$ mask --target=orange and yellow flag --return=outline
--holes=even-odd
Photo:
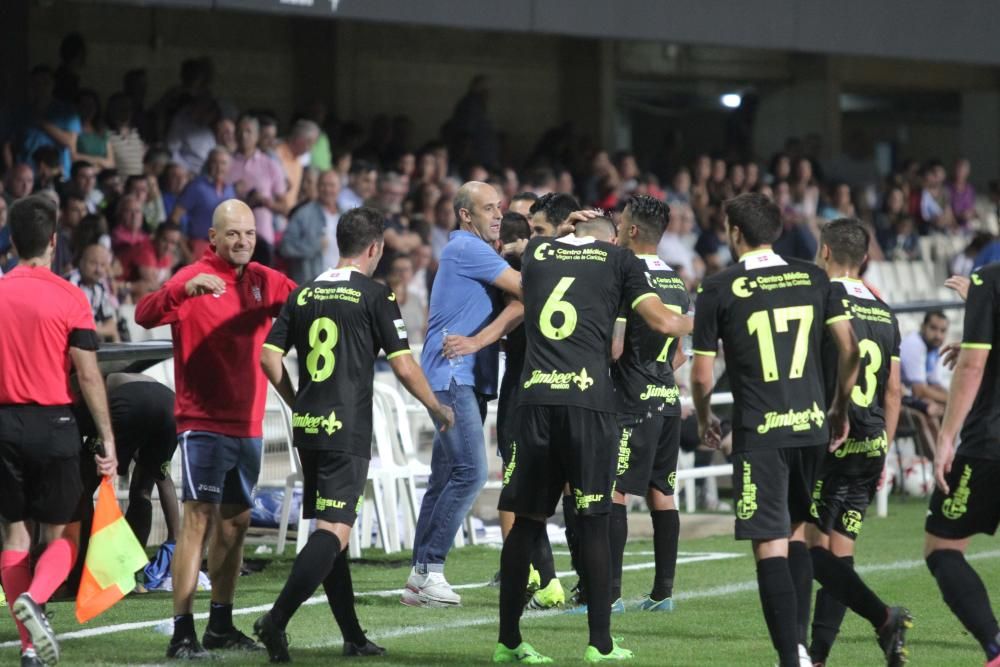
[[[76,602],[76,617],[79,622],[83,623],[99,615],[114,605],[135,587],[135,572],[147,564],[148,558],[122,514],[109,478],[104,476],[99,488],[85,564]]]

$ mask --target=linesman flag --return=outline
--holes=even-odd
[[[100,485],[84,568],[76,602],[76,618],[81,624],[108,610],[135,587],[134,573],[147,564],[148,558],[122,514],[109,477],[104,477]]]

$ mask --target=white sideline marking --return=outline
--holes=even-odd
[[[87,638],[123,632],[153,628],[172,619],[151,620],[88,628],[68,632],[58,635],[58,641]],[[678,559],[678,564],[736,558],[745,555],[731,552],[705,552],[703,553],[688,553]],[[403,588],[377,591],[357,592],[354,597],[390,597],[402,595]],[[266,604],[232,610],[233,615],[246,615],[270,611],[271,604]],[[458,590],[484,588],[488,586],[488,582],[481,582],[456,585],[452,588]],[[654,563],[624,565],[623,570],[630,571],[654,568]],[[313,605],[327,602],[325,595],[317,595],[305,601],[302,605]],[[0,648],[20,646],[19,640],[0,643]],[[210,616],[207,612],[194,614],[195,620],[205,620]],[[557,572],[558,578],[576,574],[572,571]]]
[[[377,639],[394,638],[419,633],[476,626],[497,621],[497,616],[493,615],[420,626],[409,626],[371,635]],[[154,627],[170,619],[119,624],[64,633],[58,636],[59,641],[98,636]],[[726,596],[756,590],[757,584],[755,580],[678,593],[674,598],[684,600]],[[925,566],[924,560],[915,559],[864,565],[855,568],[860,573],[915,569]],[[707,558],[678,559],[678,563],[736,558],[745,554],[727,552],[704,554]],[[991,550],[966,555],[967,560],[975,561],[1000,557],[1000,550]],[[253,607],[234,609],[233,616],[264,612],[270,609],[270,605],[259,605]],[[371,596],[388,596],[402,594],[402,589],[387,591],[376,591],[356,593],[356,597]],[[312,605],[326,602],[325,596],[316,596],[307,600],[303,605]],[[454,589],[484,588],[488,583],[456,585]],[[525,616],[530,617],[556,614],[560,611],[541,611],[537,612],[526,612]],[[653,562],[624,567],[631,570],[654,568]],[[15,640],[0,644],[0,648],[20,647],[20,642]],[[194,619],[203,620],[208,619],[208,613],[197,613]],[[561,577],[571,573],[556,573]],[[324,645],[309,645],[314,649]],[[332,645],[340,641],[327,644]]]

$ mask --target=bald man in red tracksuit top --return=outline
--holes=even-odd
[[[255,245],[255,222],[251,211],[244,203],[230,199],[217,207],[210,232],[211,249],[198,261],[182,269],[160,289],[138,302],[135,321],[148,329],[170,323],[173,337],[176,399],[175,412],[182,459],[184,518],[173,561],[174,634],[167,651],[168,658],[201,659],[212,658],[206,649],[261,650],[260,646],[232,625],[232,604],[242,559],[242,546],[250,518],[251,494],[259,473],[267,383],[260,366],[261,349],[272,322],[296,284],[276,271],[249,261]],[[215,520],[208,558],[213,598],[208,627],[200,645],[193,626],[193,601],[204,542],[211,521]]]

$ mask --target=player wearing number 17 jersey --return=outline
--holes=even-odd
[[[934,461],[937,486],[932,495],[925,526],[926,534],[925,554],[928,567],[935,578],[947,605],[983,648],[987,667],[1000,667],[1000,630],[984,583],[965,558],[965,552],[972,536],[979,533],[994,535],[1000,521],[1000,411],[1000,264],[993,263],[971,273],[965,313],[963,339],[951,386],[943,424],[938,436]],[[960,430],[961,440],[956,452],[955,443]]]
[[[525,359],[521,380],[521,398],[515,417],[517,431],[498,508],[516,514],[515,523],[504,544],[501,557],[500,634],[493,661],[535,663],[552,662],[521,641],[519,623],[532,548],[547,516],[552,515],[566,482],[571,486],[576,506],[586,590],[589,596],[588,617],[590,641],[584,657],[589,661],[631,658],[632,653],[615,645],[610,636],[610,581],[608,516],[614,479],[617,442],[614,387],[610,376],[608,354],[613,326],[621,303],[638,312],[649,325],[663,335],[683,336],[691,329],[690,319],[666,309],[646,280],[643,264],[632,254],[610,243],[615,237],[614,225],[607,218],[598,217],[576,224],[576,233],[559,238],[537,237],[530,241],[523,256]]]
[[[757,578],[765,619],[782,667],[810,664],[804,646],[811,595],[812,567],[802,528],[810,513],[814,465],[826,443],[846,437],[848,399],[857,374],[859,351],[843,300],[835,297],[826,274],[813,264],[782,258],[770,249],[782,229],[780,210],[772,201],[760,194],[744,194],[725,202],[729,245],[738,263],[704,280],[696,300],[692,392],[704,443],[715,448],[719,443],[719,429],[710,407],[714,359],[721,338],[733,394],[733,460],[737,539],[752,540],[757,566]],[[820,349],[825,328],[829,331],[839,352],[838,389],[828,417]]]
[[[272,662],[289,662],[285,627],[294,613],[321,583],[344,637],[344,655],[377,655],[385,652],[365,638],[354,611],[352,585],[347,560],[341,553],[346,548],[366,481],[371,452],[374,361],[380,350],[385,350],[391,367],[405,387],[428,408],[443,431],[453,423],[452,411],[438,402],[410,352],[406,330],[392,291],[370,278],[382,255],[384,222],[380,212],[364,207],[347,212],[339,221],[337,235],[340,263],[290,295],[265,342],[260,365],[292,411],[293,439],[302,463],[304,518],[315,519],[317,528],[295,560],[289,578],[270,612],[255,622],[254,630],[268,650]],[[298,351],[299,387],[295,392],[281,358],[294,347]]]
[[[876,491],[897,424],[901,401],[898,324],[889,307],[872,293],[858,277],[867,252],[870,235],[860,221],[846,218],[833,221],[822,227],[818,262],[829,275],[834,296],[842,300],[852,315],[851,323],[858,339],[861,363],[857,384],[852,390],[849,407],[850,430],[847,439],[838,449],[825,455],[814,489],[813,527],[809,530],[810,551],[816,580],[824,587],[817,592],[810,656],[814,665],[825,665],[847,606],[870,622],[875,630],[880,647],[890,666],[905,663],[905,630],[912,624],[908,611],[900,607],[888,608],[853,569],[854,547],[866,510]],[[832,345],[823,346],[827,368],[832,371],[836,355]],[[831,386],[836,374],[828,372],[827,383]]]

